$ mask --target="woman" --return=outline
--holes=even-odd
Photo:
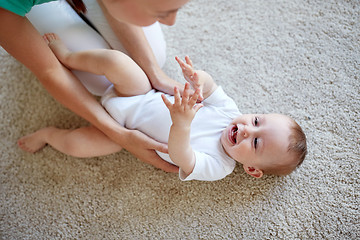
[[[177,172],[178,168],[162,160],[154,151],[167,152],[167,146],[157,142],[136,130],[127,130],[115,122],[92,95],[69,70],[62,66],[45,42],[40,34],[28,19],[24,16],[32,8],[31,4],[27,6],[25,1],[5,0],[0,2],[0,44],[5,50],[32,71],[47,90],[55,99],[74,112],[88,121],[115,142],[133,154],[142,161],[169,172]],[[168,77],[161,70],[142,30],[139,26],[151,25],[157,21],[164,24],[173,25],[175,21],[178,9],[189,0],[99,0],[99,4],[109,24],[127,52],[144,70],[154,87],[165,92],[171,93],[175,82]],[[50,0],[44,0],[36,2],[47,2]]]

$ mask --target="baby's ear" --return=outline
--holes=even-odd
[[[252,176],[256,178],[261,178],[263,175],[263,171],[259,169],[255,169],[255,168],[243,165],[243,167],[246,173],[247,173]]]

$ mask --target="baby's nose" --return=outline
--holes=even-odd
[[[244,138],[248,138],[249,137],[253,134],[255,133],[256,129],[255,129],[251,126],[247,125],[243,125],[241,132],[241,134]]]
[[[247,138],[249,135],[248,129],[245,125],[242,125],[238,126],[238,131],[243,138]]]
[[[249,135],[248,131],[244,126],[243,134],[244,138],[247,138]]]
[[[248,137],[248,134],[245,130],[243,135],[245,139],[246,138]]]

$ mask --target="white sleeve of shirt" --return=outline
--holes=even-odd
[[[215,181],[224,178],[231,173],[232,173],[236,165],[234,161],[226,162],[220,159],[216,159],[213,157],[205,153],[195,151],[196,160],[195,162],[195,166],[191,174],[187,176],[180,168],[179,173],[179,178],[183,181],[195,180],[206,181]]]
[[[221,86],[218,86],[216,90],[207,98],[203,101],[204,103],[210,105],[222,108],[225,108],[226,110],[233,109],[237,112],[236,113],[238,112],[238,108],[236,104],[233,99],[228,96],[223,90]]]

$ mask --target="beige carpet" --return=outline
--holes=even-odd
[[[49,125],[67,128],[88,124],[55,102],[30,72],[1,49],[0,54],[0,146],[1,150],[0,239],[360,239],[359,210],[360,86],[360,3],[356,0],[292,1],[278,0],[223,0],[219,1],[193,0],[179,12],[176,26],[164,28],[168,46],[168,60],[164,70],[172,77],[181,80],[181,73],[173,59],[175,55],[191,55],[196,66],[210,72],[215,79],[238,104],[242,113],[277,112],[291,115],[303,126],[308,138],[309,154],[301,167],[288,177],[265,177],[259,180],[249,177],[239,166],[231,176],[217,182],[181,182],[175,174],[168,174],[142,163],[125,151],[105,157],[89,159],[78,159],[66,156],[48,147],[32,156],[16,147],[16,140],[23,135]]]

